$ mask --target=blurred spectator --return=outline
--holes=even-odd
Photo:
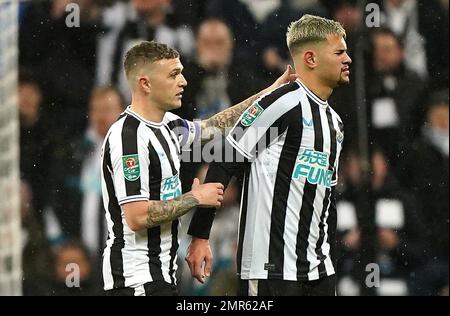
[[[209,0],[206,9],[206,14],[207,18],[215,18],[223,20],[231,29],[234,36],[234,44],[236,52],[236,59],[248,63],[253,63],[258,57],[259,52],[257,48],[258,46],[258,41],[260,32],[258,30],[259,26],[254,17],[244,2],[239,0]]]
[[[43,97],[39,84],[32,74],[26,70],[22,70],[19,76],[18,95],[18,99],[20,126],[20,168],[21,178],[28,182],[33,195],[31,211],[34,212],[33,216],[42,224],[42,214],[48,200],[50,183],[51,179],[49,175],[52,164],[52,155],[54,148],[54,144],[48,128],[42,117]]]
[[[325,7],[317,0],[283,0],[281,6],[269,15],[266,20],[261,26],[261,36],[260,45],[262,53],[262,62],[268,77],[269,82],[273,80],[282,73],[290,61],[290,57],[284,35],[287,31],[287,29],[291,22],[299,19],[305,14],[309,14],[318,15],[327,18],[329,15]]]
[[[38,75],[47,104],[42,110],[46,117],[48,126],[55,140],[64,145],[66,135],[73,135],[84,129],[87,109],[83,107],[87,102],[93,82],[95,67],[95,51],[97,34],[99,30],[98,26],[99,2],[87,0],[70,1],[66,0],[44,0],[30,3],[24,13],[19,33],[19,64],[34,69]],[[66,16],[70,13],[65,10],[67,5],[72,2],[78,4],[80,9],[80,27],[67,27],[66,22]]]
[[[382,18],[382,23],[393,30],[404,42],[405,52],[405,62],[408,67],[418,73],[423,78],[429,75],[432,80],[432,85],[442,87],[448,86],[449,50],[447,43],[449,27],[448,21],[448,11],[446,12],[439,2],[435,0],[377,0],[381,5],[384,14]]]
[[[404,63],[404,50],[400,40],[391,30],[380,28],[373,33],[373,67],[374,71],[367,74],[367,95],[369,123],[371,127],[371,141],[380,144],[387,155],[390,165],[395,168],[404,153],[405,145],[411,142],[419,133],[419,127],[423,118],[423,111],[421,103],[427,87],[425,82],[415,73],[407,68]]]
[[[171,12],[171,0],[131,0],[127,3],[119,2],[103,11],[103,26],[105,31],[99,38],[97,50],[97,62],[96,79],[98,85],[106,85],[113,84],[117,86],[124,97],[126,102],[130,102],[130,94],[125,74],[122,70],[122,66],[125,52],[135,44],[140,41],[147,40],[154,40],[168,45],[178,50],[182,56],[188,57],[192,54],[194,41],[192,31],[189,25],[180,25]]]
[[[89,107],[89,124],[84,136],[71,142],[71,147],[66,154],[58,158],[54,165],[56,182],[53,208],[64,236],[69,240],[78,239],[89,252],[89,256],[92,260],[93,275],[100,279],[100,261],[107,235],[101,189],[101,148],[109,127],[114,123],[124,109],[122,99],[117,90],[111,87],[98,87],[93,90]]]
[[[205,19],[206,11],[206,7],[209,0],[172,0],[173,15],[175,16],[175,20],[182,25],[186,25],[190,26],[194,30],[196,30],[201,22]]]
[[[188,119],[197,118],[203,119],[223,110],[229,106],[237,103],[261,89],[262,85],[258,78],[254,69],[235,60],[234,55],[234,50],[233,35],[230,29],[224,22],[214,19],[210,19],[205,21],[200,25],[196,41],[196,53],[193,61],[185,64],[184,74],[189,82],[183,97],[183,107],[185,112],[183,117],[187,117]],[[189,113],[186,111],[194,111]]]
[[[411,188],[421,203],[426,228],[423,239],[427,241],[427,250],[424,254],[428,261],[428,265],[418,276],[417,295],[438,295],[446,288],[448,294],[449,244],[449,201],[448,197],[449,185],[449,90],[433,93],[430,98],[427,114],[427,121],[422,130],[422,136],[413,143],[404,162],[402,170],[402,179],[404,184]]]
[[[64,244],[55,250],[54,278],[51,290],[49,294],[52,296],[81,296],[98,295],[102,293],[102,290],[99,282],[94,282],[91,277],[92,267],[88,252],[81,244],[75,241],[71,241]]]
[[[346,31],[347,39],[347,45],[348,53],[353,61],[351,67],[351,79],[349,84],[334,90],[330,98],[329,102],[337,112],[343,120],[345,132],[344,145],[344,150],[358,143],[359,134],[358,119],[358,110],[356,102],[356,86],[363,83],[356,81],[356,75],[360,68],[364,69],[366,65],[364,63],[360,65],[360,61],[357,57],[358,47],[365,50],[367,49],[369,40],[368,31],[364,24],[364,13],[358,5],[358,1],[354,0],[341,0],[333,2],[332,7],[332,13],[333,19],[341,23]]]
[[[23,295],[28,296],[46,295],[50,288],[50,284],[52,276],[48,267],[52,266],[51,255],[51,251],[43,230],[42,224],[36,219],[32,201],[33,197],[31,189],[28,183],[22,180],[20,188],[20,202],[22,230],[21,234],[22,244],[22,260],[23,282]]]
[[[377,229],[376,239],[377,243],[375,259],[380,268],[381,283],[377,291],[377,295],[406,295],[414,290],[410,287],[415,281],[416,271],[420,271],[423,263],[422,257],[424,248],[423,241],[423,228],[420,210],[413,195],[400,186],[394,175],[390,170],[389,165],[382,151],[376,150],[372,157],[373,175],[372,179],[373,203],[375,210],[375,222]],[[340,196],[338,204],[338,233],[340,241],[340,254],[341,258],[338,265],[338,273],[340,280],[338,287],[340,294],[346,295],[359,293],[349,291],[349,287],[344,284],[350,280],[359,278],[357,266],[359,261],[360,241],[360,235],[358,227],[358,204],[357,200],[361,174],[359,158],[353,154],[346,167],[346,186]]]

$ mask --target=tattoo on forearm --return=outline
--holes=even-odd
[[[226,128],[232,127],[244,111],[256,100],[266,91],[264,90],[257,94],[232,107],[229,108],[215,115],[208,119],[201,121],[202,133],[202,144],[212,139],[214,133],[209,129],[219,129],[220,133],[224,133]]]
[[[179,197],[169,201],[150,201],[146,223],[147,228],[158,226],[165,222],[173,220],[183,215],[195,206],[199,205],[199,201],[190,193],[187,193]]]

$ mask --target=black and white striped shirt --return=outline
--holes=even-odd
[[[179,177],[180,158],[180,149],[183,144],[191,144],[200,132],[199,125],[182,119],[171,113],[166,113],[161,123],[150,122],[139,116],[128,108],[112,126],[107,134],[102,151],[102,192],[109,235],[103,257],[104,290],[127,287],[133,288],[152,281],[161,280],[172,284],[176,283],[178,237],[179,220],[163,224],[157,227],[136,232],[129,228],[120,205],[136,201],[159,200],[169,200],[181,195],[181,185]]]
[[[253,160],[245,173],[241,206],[238,255],[238,269],[241,279],[315,280],[325,276],[334,274],[333,257],[336,224],[335,187],[337,180],[338,163],[343,140],[343,124],[337,113],[324,101],[320,99],[298,80],[281,87],[269,94],[262,97],[243,114],[227,138],[230,144],[242,155]],[[267,145],[261,149],[263,139]],[[275,133],[270,132],[275,127]]]

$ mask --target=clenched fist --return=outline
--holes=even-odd
[[[213,207],[218,208],[222,205],[224,190],[224,186],[220,183],[214,183],[200,184],[199,179],[195,178],[193,182],[191,193],[198,201],[200,207]]]

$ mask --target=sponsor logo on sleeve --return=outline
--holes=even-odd
[[[140,171],[139,158],[137,154],[135,155],[127,155],[122,157],[124,176],[126,180],[131,181],[135,181],[140,178]]]
[[[241,120],[241,124],[246,127],[247,127],[253,124],[253,123],[261,114],[264,111],[258,103],[256,102],[249,108],[245,111],[243,116]]]

